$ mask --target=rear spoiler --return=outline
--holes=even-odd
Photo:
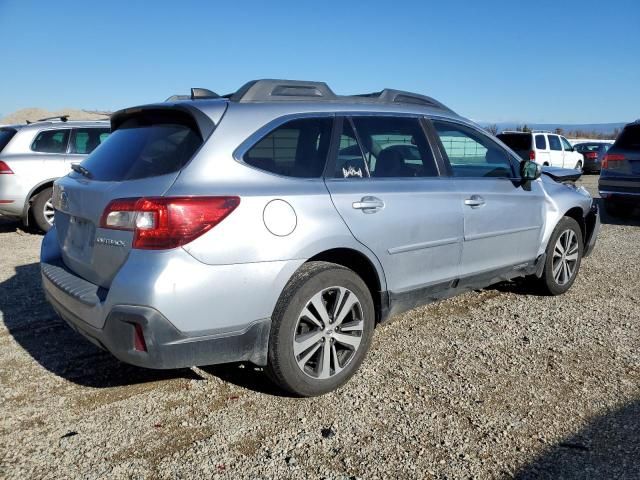
[[[192,106],[192,105],[180,103],[181,104],[155,104],[129,108],[117,111],[111,117],[111,132],[115,131],[122,126],[125,121],[135,118],[143,119],[152,123],[156,120],[162,123],[162,118],[166,124],[167,119],[174,119],[179,123],[191,125],[194,129],[198,131],[203,139],[208,138],[216,127],[215,121],[201,110]],[[226,104],[222,108],[222,114],[226,109]]]
[[[574,169],[569,169],[554,167],[542,166],[542,173],[550,177],[555,181],[560,183],[569,181],[574,182],[578,180],[582,176],[582,172],[578,170]]]

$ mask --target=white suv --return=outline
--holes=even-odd
[[[541,165],[566,168],[573,168],[581,171],[584,164],[584,159],[582,154],[576,151],[566,138],[560,135],[548,132],[535,131],[531,132],[506,131],[496,135],[499,139],[517,153],[523,160],[532,160]]]

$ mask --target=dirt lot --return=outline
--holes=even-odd
[[[517,476],[523,478],[640,478],[640,221],[614,222],[606,217],[595,253],[584,262],[577,282],[569,293],[559,298],[540,297],[516,283],[489,289],[411,311],[377,330],[372,351],[360,372],[340,391],[315,399],[288,398],[270,385],[261,372],[249,366],[234,365],[165,372],[145,370],[123,365],[70,330],[44,302],[39,281],[38,252],[41,236],[21,231],[17,223],[0,220],[0,478],[178,478],[219,476],[229,478],[489,478]],[[592,189],[597,177],[589,176],[583,182]]]

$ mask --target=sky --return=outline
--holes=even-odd
[[[0,43],[2,50],[0,77],[0,117],[25,107],[39,107],[52,110],[66,107],[111,110],[163,100],[173,94],[188,93],[191,87],[205,87],[224,95],[255,78],[281,78],[326,81],[337,94],[365,93],[389,87],[431,95],[466,117],[487,122],[520,121],[532,123],[599,123],[631,121],[640,117],[640,4],[639,0],[581,1],[400,1],[237,1],[189,0],[175,1],[0,0]]]

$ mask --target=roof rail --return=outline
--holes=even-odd
[[[47,117],[36,120],[36,122],[41,122],[54,120],[58,120],[62,122],[67,122],[69,118],[70,115],[58,115],[60,116],[55,116]],[[30,123],[35,123],[33,122],[27,122]]]
[[[409,104],[425,106],[454,113],[450,108],[431,97],[401,90],[385,89],[379,92],[355,95],[336,95],[325,82],[276,79],[261,79],[248,82],[233,93],[221,96],[207,89],[191,88],[191,96],[183,95],[174,95],[165,100],[169,102],[183,100],[189,100],[219,98],[225,98],[233,102],[243,103],[300,101],[304,102],[329,101],[351,103]]]

